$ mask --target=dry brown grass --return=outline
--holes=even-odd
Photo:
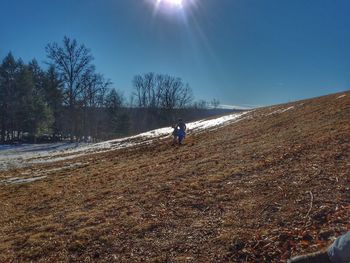
[[[17,185],[0,185],[0,262],[222,262],[282,262],[292,254],[305,251],[312,251],[326,245],[335,236],[349,228],[350,204],[350,92],[345,97],[339,98],[339,94],[258,110],[250,114],[251,117],[213,132],[195,134],[186,139],[186,145],[179,147],[170,147],[171,142],[159,141],[151,145],[82,157],[68,162],[89,162],[88,165],[55,172],[42,181]],[[34,174],[40,169],[63,166],[63,162],[13,170],[0,173],[0,178],[15,176],[24,171],[29,171]],[[278,114],[268,114],[279,108],[283,109],[293,105],[294,109]],[[310,191],[314,198],[311,205]]]

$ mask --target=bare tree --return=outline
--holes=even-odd
[[[133,80],[134,91],[132,100],[134,100],[137,107],[143,110],[138,112],[138,120],[134,125],[136,130],[142,130],[146,128],[152,128],[157,127],[160,125],[169,124],[174,121],[176,115],[175,111],[186,107],[192,102],[192,91],[188,84],[186,84],[179,78],[163,74],[148,73],[143,75],[136,75]]]
[[[160,80],[161,79],[160,83],[158,90],[159,90],[161,107],[168,110],[185,108],[192,100],[192,93],[191,89],[188,84],[184,83],[181,78],[178,78],[167,75],[159,75]]]
[[[169,110],[179,108],[183,108],[187,106],[192,100],[192,93],[191,89],[188,84],[184,84],[181,78],[178,78],[167,75],[161,74],[148,73],[143,75],[138,75],[134,77],[133,83],[135,90],[134,94],[136,98],[136,103],[138,107],[145,108],[160,108]]]
[[[220,101],[219,100],[214,98],[214,99],[211,100],[210,105],[215,109],[217,109],[219,107],[220,103]]]
[[[86,87],[86,79],[94,74],[94,67],[92,64],[93,58],[89,49],[88,49],[83,45],[79,45],[75,39],[71,39],[65,36],[63,40],[63,45],[61,46],[56,43],[47,44],[46,51],[51,65],[55,66],[60,75],[64,89],[64,103],[68,106],[71,118],[70,123],[70,130],[71,136],[75,135],[78,130],[77,123],[79,108],[78,100],[82,95]]]
[[[102,108],[104,105],[105,98],[108,88],[111,84],[110,80],[105,80],[101,74],[89,73],[89,72],[84,76],[82,84],[83,88],[81,96],[79,99],[81,101],[82,111],[82,129],[85,139],[89,137],[96,137],[98,133],[97,129],[99,125],[97,125],[99,113],[98,108]]]
[[[209,104],[207,101],[203,100],[198,100],[200,101],[196,101],[193,105],[194,108],[199,109],[207,109]]]
[[[143,108],[148,108],[155,107],[155,101],[156,89],[155,91],[156,86],[155,83],[156,79],[156,75],[153,73],[148,73],[143,75],[136,75],[133,80],[133,84],[135,88],[135,90],[134,94],[136,97],[136,102],[138,107]]]

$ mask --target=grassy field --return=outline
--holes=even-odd
[[[214,131],[190,135],[182,147],[172,147],[170,141],[160,140],[149,145],[85,156],[72,160],[0,172],[0,179],[26,174],[37,175],[51,169],[50,175],[44,179],[26,184],[0,185],[0,262],[245,262],[283,262],[292,255],[307,251],[313,251],[325,246],[335,237],[350,228],[350,92],[254,110],[245,119]],[[58,168],[78,162],[82,164],[65,169]]]

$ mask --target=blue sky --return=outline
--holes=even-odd
[[[181,77],[192,86],[196,99],[219,99],[222,104],[241,105],[269,105],[341,91],[348,90],[350,86],[350,1],[346,0],[182,0],[196,2],[180,8],[166,9],[160,8],[156,13],[153,2],[157,0],[0,0],[0,57],[3,58],[9,50],[26,62],[35,57],[40,62],[45,61],[45,47],[48,42],[61,42],[65,34],[90,48],[94,56],[97,70],[113,81],[115,87],[122,91],[127,98],[132,90],[131,80],[135,74],[151,72],[165,73]]]

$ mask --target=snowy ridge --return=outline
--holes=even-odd
[[[166,127],[139,134],[134,136],[123,138],[92,144],[59,143],[57,144],[31,145],[13,146],[15,147],[3,146],[0,149],[0,170],[7,170],[13,168],[25,167],[33,164],[44,163],[48,163],[71,159],[93,153],[99,153],[142,145],[151,143],[155,140],[165,139],[171,137],[172,131],[172,127]],[[219,128],[240,120],[253,111],[247,111],[249,112],[237,113],[207,120],[202,120],[193,122],[187,124],[188,132],[189,134],[198,133]]]

